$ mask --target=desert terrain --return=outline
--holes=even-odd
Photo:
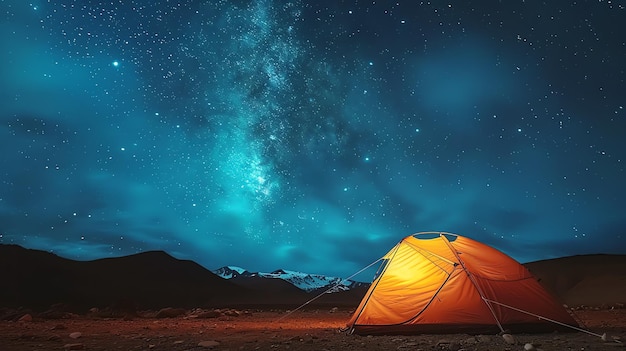
[[[581,332],[538,334],[513,334],[514,343],[509,343],[500,335],[421,335],[365,336],[351,335],[341,331],[351,314],[351,309],[309,309],[292,312],[283,310],[195,310],[167,309],[157,312],[142,312],[135,316],[104,317],[97,313],[56,315],[54,319],[39,317],[14,311],[16,320],[4,320],[0,322],[0,344],[5,351],[60,350],[222,350],[451,350],[524,350],[532,347],[542,350],[574,350],[581,351],[621,349],[626,338],[626,309],[581,309],[574,312],[589,330],[600,335],[606,333],[606,342],[596,336]]]

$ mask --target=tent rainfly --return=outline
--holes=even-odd
[[[360,334],[474,333],[510,332],[546,332],[570,328],[578,329],[578,324],[563,306],[544,289],[525,267],[507,255],[489,246],[459,235],[439,232],[426,232],[412,235],[403,239],[384,256],[378,272],[365,296],[349,321],[347,326],[352,333]]]

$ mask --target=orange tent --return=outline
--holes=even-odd
[[[353,333],[365,334],[474,333],[485,333],[509,330],[513,332],[546,332],[578,325],[566,309],[553,298],[521,264],[498,250],[468,238],[453,234],[428,232],[415,234],[403,239],[382,258],[383,262],[376,277],[347,325]]]

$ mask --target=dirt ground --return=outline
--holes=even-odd
[[[575,350],[580,351],[621,349],[626,338],[626,309],[606,310],[582,310],[576,312],[577,317],[594,333],[607,335],[607,342],[596,336],[580,332],[541,334],[515,334],[515,344],[507,343],[501,335],[470,335],[464,334],[397,336],[365,336],[349,335],[340,331],[350,317],[350,311],[346,310],[321,310],[297,311],[287,315],[285,311],[270,311],[248,310],[217,316],[192,310],[172,318],[156,318],[155,314],[145,313],[133,318],[108,318],[74,315],[62,319],[24,318],[20,321],[0,321],[0,351],[60,350],[166,350],[170,351],[205,350],[339,350],[344,351],[361,350],[528,350],[533,348],[543,350]]]

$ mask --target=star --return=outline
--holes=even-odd
[[[625,27],[603,1],[565,7],[547,2],[541,9],[505,2],[493,6],[474,3],[436,6],[426,2],[339,2],[330,8],[323,2],[254,1],[242,6],[239,2],[146,0],[65,2],[8,0],[1,13],[0,48],[8,65],[0,70],[0,91],[9,93],[0,105],[0,165],[12,165],[0,171],[0,243],[17,243],[53,251],[67,257],[95,258],[152,249],[171,251],[211,268],[235,263],[254,270],[284,268],[341,275],[353,273],[410,232],[437,230],[455,232],[489,244],[522,261],[582,253],[626,252],[620,233],[625,231],[625,140],[619,132],[626,127],[623,97],[626,75],[619,57],[626,56],[626,49],[616,32]],[[339,250],[346,242],[358,255]],[[86,238],[76,244],[65,238]]]

